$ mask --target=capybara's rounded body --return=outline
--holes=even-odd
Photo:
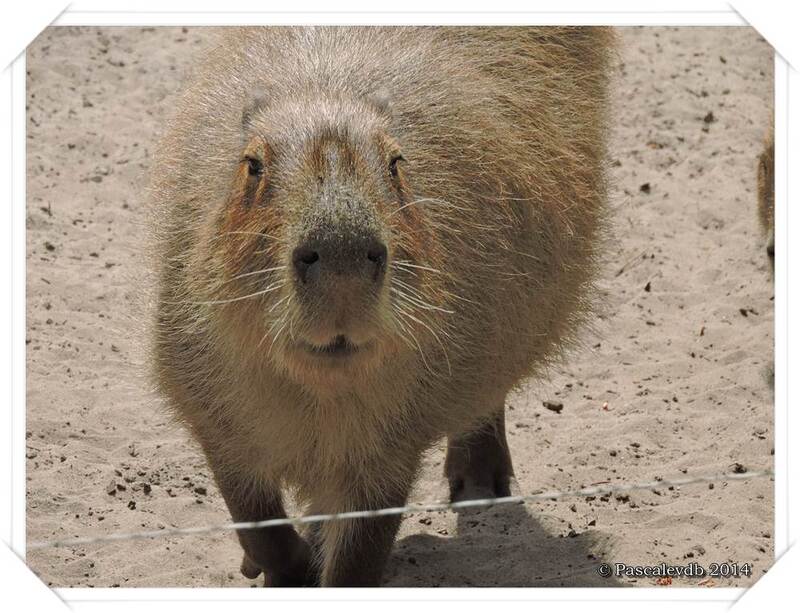
[[[452,497],[507,493],[511,467],[501,418],[507,391],[553,359],[588,311],[606,195],[604,168],[607,84],[613,35],[605,28],[249,28],[227,31],[196,72],[156,157],[153,171],[159,277],[153,362],[159,386],[201,444],[235,520],[260,519],[283,514],[280,491],[290,487],[313,513],[395,506],[404,502],[424,450],[444,435],[450,439],[447,467]],[[397,517],[322,523],[300,537],[292,528],[241,532],[245,575],[265,574],[268,584],[376,585],[396,530]]]

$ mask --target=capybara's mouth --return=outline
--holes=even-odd
[[[318,345],[300,341],[303,347],[309,354],[325,358],[342,358],[351,356],[357,353],[361,350],[360,346],[353,343],[345,335],[338,335],[329,343],[325,345]]]

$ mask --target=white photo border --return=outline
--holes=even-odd
[[[332,11],[321,2],[296,2],[293,11],[252,11],[253,3],[232,3],[196,2],[189,7],[175,2],[115,3],[114,10],[99,2],[76,2],[56,19],[53,25],[174,25],[297,24],[476,24],[673,25],[733,26],[749,24],[725,2],[651,2],[644,11],[640,2],[613,2],[611,10],[600,9],[597,2],[559,2],[563,12],[524,10],[521,2],[495,3],[497,11],[485,11],[477,2],[461,2],[459,13],[439,9],[440,2],[409,2],[403,6],[437,7],[433,10],[379,12],[363,9],[371,4],[356,1],[357,10]],[[354,605],[380,601],[381,608],[407,601],[460,602],[464,609],[484,609],[486,601],[503,601],[505,606],[529,610],[531,601],[546,601],[551,609],[561,601],[580,603],[595,601],[600,611],[647,601],[648,610],[663,601],[673,607],[678,600],[683,608],[727,609],[747,590],[743,588],[640,588],[483,588],[400,588],[280,591],[233,588],[59,588],[54,591],[75,611],[104,610],[112,603],[148,601],[148,608],[175,610],[182,603],[192,606],[192,611],[217,610],[222,602],[255,603],[266,601],[331,601],[333,608],[353,610]],[[9,349],[0,357],[0,369],[11,392],[11,410],[7,412],[6,446],[11,457],[3,458],[0,484],[10,504],[1,506],[0,516],[3,538],[24,560],[25,544],[25,283],[26,160],[25,155],[25,53],[1,74],[0,109],[5,122],[0,130],[0,141],[5,143],[0,164],[12,206],[3,208],[1,227],[10,229],[10,236],[0,244],[10,253],[1,272],[4,286],[10,289],[1,306],[13,326],[3,329],[0,345]],[[777,53],[775,59],[776,197],[775,326],[775,549],[777,558],[795,542],[798,531],[798,484],[791,488],[790,475],[798,476],[798,454],[790,455],[791,440],[796,440],[797,428],[788,411],[790,401],[798,399],[798,383],[787,375],[791,347],[799,347],[788,323],[789,305],[798,305],[797,288],[788,284],[788,272],[798,253],[790,248],[788,197],[798,193],[798,177],[788,172],[798,161],[800,120],[790,115],[791,101],[800,101],[800,75]]]

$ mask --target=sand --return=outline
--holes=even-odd
[[[773,353],[773,286],[755,215],[755,160],[769,119],[772,94],[772,49],[750,28],[621,28],[621,52],[615,69],[614,120],[611,139],[613,230],[596,302],[602,312],[583,335],[583,345],[543,381],[529,382],[508,398],[508,433],[516,470],[516,493],[573,489],[599,482],[621,483],[772,467],[773,401],[768,375]],[[141,327],[146,219],[143,188],[151,150],[188,67],[210,37],[204,28],[48,28],[28,49],[27,369],[27,528],[29,541],[226,522],[229,517],[198,448],[172,420],[144,377]],[[747,586],[762,576],[773,560],[773,482],[762,480],[658,489],[621,496],[561,500],[471,513],[413,515],[404,520],[384,580],[388,586],[575,586],[654,585],[655,579],[601,578],[594,571],[601,561],[632,564],[737,562],[753,564],[751,577],[673,580],[672,585]],[[50,586],[256,586],[238,573],[241,551],[233,533],[131,541],[29,552],[28,564]],[[445,498],[442,445],[431,451],[411,500],[424,503]],[[543,408],[546,399],[564,403],[560,414]]]

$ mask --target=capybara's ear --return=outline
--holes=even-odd
[[[267,101],[266,92],[262,89],[258,88],[251,92],[243,109],[241,120],[243,129],[247,130],[255,114],[265,106]]]

